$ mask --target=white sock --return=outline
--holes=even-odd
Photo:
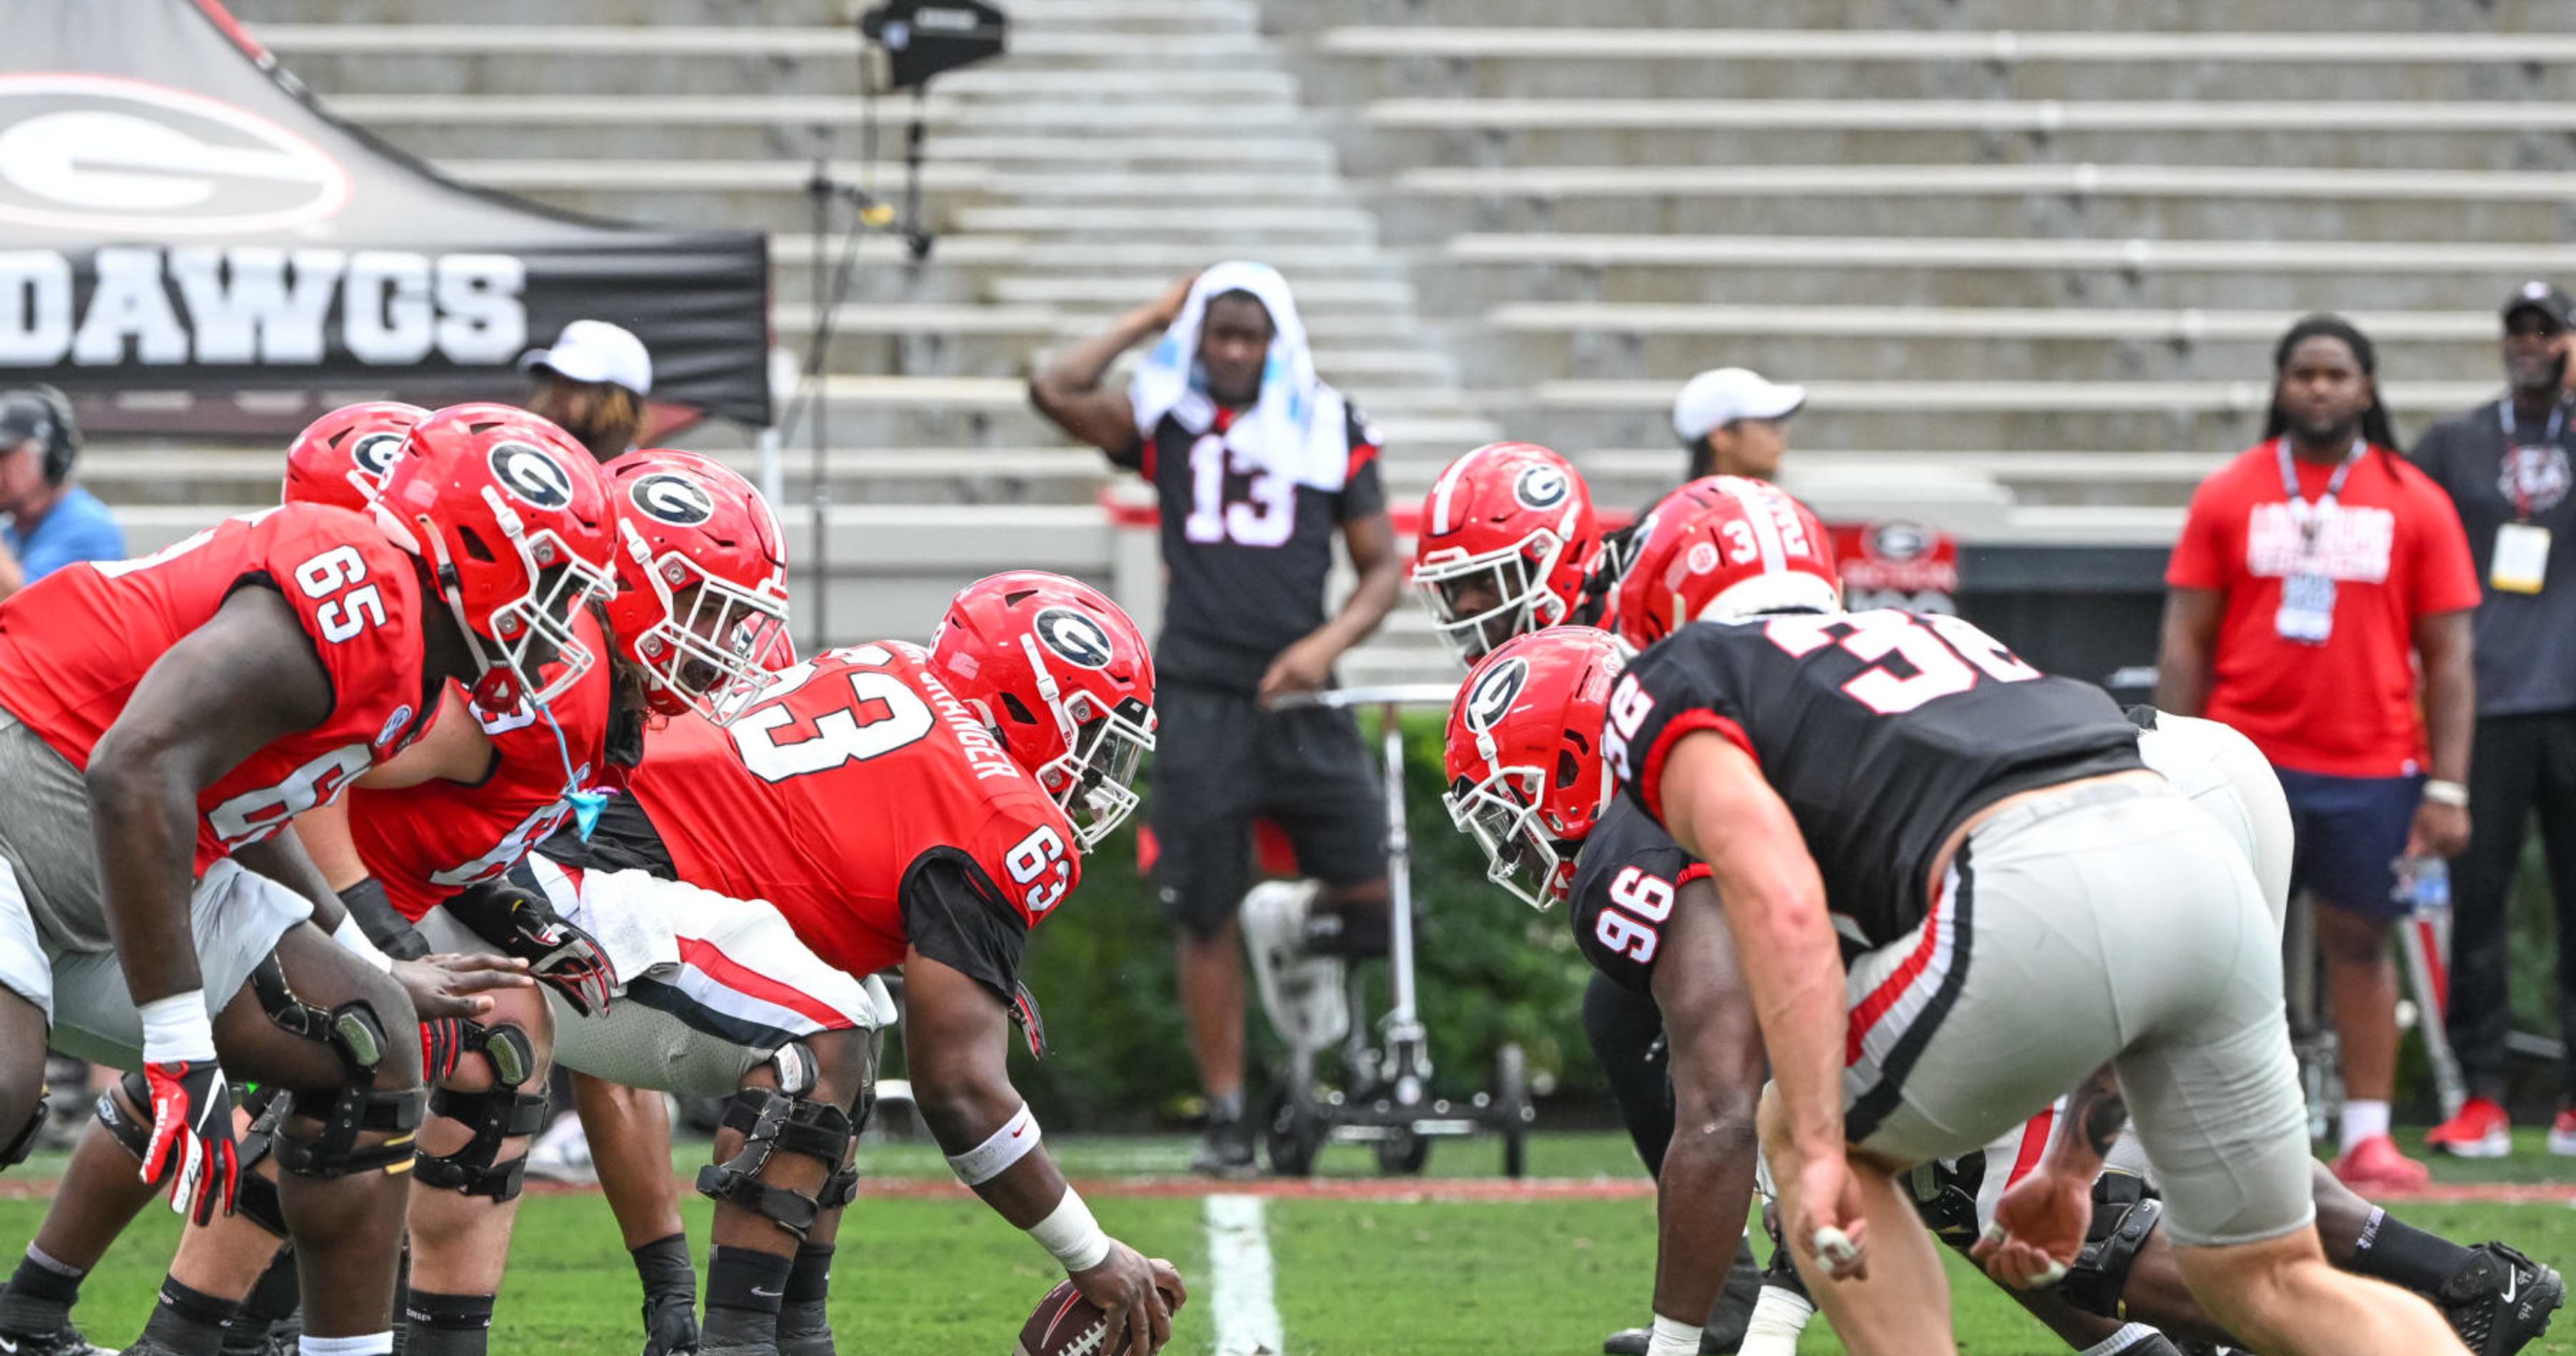
[[[330,1338],[305,1335],[299,1337],[299,1356],[385,1356],[392,1351],[392,1332],[388,1330],[376,1333],[354,1336]]]
[[[1794,1356],[1799,1337],[1815,1313],[1815,1306],[1804,1297],[1783,1287],[1765,1285],[1759,1293],[1756,1306],[1750,1318],[1739,1356]]]
[[[2132,1322],[2125,1325],[2108,1338],[2081,1353],[2081,1356],[2117,1356],[2136,1344],[2162,1335],[2158,1330],[2141,1323]]]
[[[2363,1141],[2389,1134],[2391,1121],[2390,1105],[2386,1100],[2346,1100],[2341,1113],[2341,1147],[2346,1153]]]

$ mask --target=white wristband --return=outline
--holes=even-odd
[[[2469,803],[2469,793],[2467,787],[2459,782],[2441,779],[2433,779],[2425,782],[2422,788],[2422,799],[2432,803],[2461,808],[2467,807]]]
[[[1646,1356],[1699,1356],[1703,1332],[1702,1325],[1675,1320],[1657,1313],[1652,1322]]]
[[[1028,1106],[1024,1103],[1015,1114],[982,1143],[965,1153],[947,1156],[946,1161],[961,1181],[970,1187],[978,1186],[994,1178],[1039,1144],[1042,1134]]]
[[[141,1004],[139,1010],[143,1031],[143,1057],[148,1063],[212,1062],[215,1057],[210,1018],[206,1009],[204,992],[199,988]]]
[[[1059,1262],[1068,1273],[1078,1273],[1098,1266],[1110,1252],[1111,1242],[1079,1195],[1069,1185],[1052,1213],[1026,1231]]]
[[[344,911],[342,920],[332,934],[333,940],[344,949],[366,961],[381,972],[389,973],[393,959],[380,950],[366,934],[353,914]]]

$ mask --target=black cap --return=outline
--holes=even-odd
[[[50,445],[56,439],[59,415],[56,407],[36,391],[27,388],[0,392],[0,450],[8,450],[28,442]]]
[[[2514,314],[2527,309],[2539,311],[2558,329],[2565,330],[2576,326],[2576,300],[2571,300],[2568,293],[2553,283],[2536,279],[2523,284],[2507,297],[2501,309],[2501,315],[2509,323]]]

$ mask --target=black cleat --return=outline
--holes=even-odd
[[[641,1356],[700,1356],[700,1333],[693,1290],[674,1290],[665,1293],[648,1295],[642,1307],[642,1321],[646,1336]]]
[[[120,1356],[116,1350],[99,1348],[90,1343],[78,1327],[67,1321],[52,1331],[40,1334],[28,1334],[0,1331],[0,1350],[16,1356]]]
[[[2471,1249],[2473,1258],[2432,1297],[2474,1356],[2512,1356],[2544,1333],[2565,1298],[2565,1283],[2558,1272],[2497,1241]]]
[[[1250,1178],[1258,1174],[1251,1129],[1248,1119],[1236,1118],[1228,1120],[1210,1119],[1202,1145],[1190,1160],[1189,1171],[1198,1175],[1234,1179]]]
[[[1651,1335],[1650,1330],[1645,1328],[1629,1328],[1612,1333],[1604,1341],[1602,1347],[1605,1356],[1645,1356],[1649,1346]]]

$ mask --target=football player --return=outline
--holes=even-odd
[[[235,1206],[239,1155],[225,1065],[285,1089],[274,1134],[281,1220],[301,1243],[310,1336],[355,1353],[390,1349],[389,1307],[424,1070],[491,1001],[456,991],[529,982],[495,959],[391,960],[373,948],[280,827],[415,741],[448,682],[467,681],[486,703],[545,702],[595,658],[574,641],[569,618],[609,578],[605,501],[595,470],[559,430],[519,413],[461,408],[439,415],[471,433],[457,457],[403,462],[371,521],[340,509],[297,504],[229,520],[140,560],[68,568],[0,609],[0,918],[14,918],[0,947],[0,1024],[7,1049],[32,1059],[48,1042],[137,1072],[102,1100],[102,1116],[175,1208],[201,1221]],[[39,1239],[12,1282],[7,1325],[54,1334],[89,1263],[56,1256]],[[41,1106],[32,1063],[0,1070],[0,1121]],[[179,1294],[163,1305],[184,1320],[199,1297]]]
[[[1153,667],[1142,638],[1121,609],[1093,589],[1060,576],[1025,571],[986,578],[955,596],[928,651],[896,640],[841,648],[785,670],[727,727],[685,718],[651,734],[646,758],[586,844],[559,834],[540,853],[598,878],[643,873],[739,899],[766,899],[823,962],[853,976],[902,965],[906,988],[905,1044],[915,1102],[959,1177],[1013,1224],[1031,1233],[1112,1320],[1104,1350],[1147,1355],[1169,1338],[1169,1304],[1183,1293],[1168,1262],[1148,1261],[1104,1233],[1040,1147],[1038,1127],[1008,1079],[1002,1037],[1015,1019],[1036,1047],[1042,1038],[1035,1005],[1016,982],[1026,932],[1065,902],[1079,881],[1080,861],[1136,804],[1131,780],[1153,741]],[[731,1236],[720,1226],[708,1272],[704,1350],[791,1348],[795,1334],[820,1321],[819,1284],[830,1250],[752,1254],[777,1231]],[[728,1194],[737,1189],[710,1168],[699,1189]],[[727,1125],[752,1128],[751,1107],[738,1100]],[[855,1183],[842,1182],[824,1203],[844,1201]]]
[[[1978,1148],[2074,1087],[2041,1164],[2004,1195],[1979,1253],[1993,1275],[2023,1288],[2057,1280],[2081,1250],[2094,1181],[2136,1098],[2141,1140],[2164,1174],[2167,1225],[2194,1294],[2258,1347],[2291,1351],[2461,1351],[2458,1341],[2421,1299],[2329,1268],[2314,1229],[2301,1101],[2279,1013],[2279,965],[2258,883],[2219,827],[2139,762],[2135,729],[2097,688],[2042,675],[1961,618],[1888,611],[1846,614],[1809,516],[1775,490],[1738,489],[1749,511],[1660,570],[1642,557],[1625,584],[1658,608],[1688,574],[1758,564],[1728,590],[1756,621],[1683,625],[1630,665],[1612,692],[1601,746],[1624,794],[1711,869],[1774,1071],[1759,1121],[1795,1263],[1854,1351],[1923,1350],[1924,1330],[1948,1331],[1947,1286],[1897,1173]],[[1867,948],[1846,981],[1837,928]]]

